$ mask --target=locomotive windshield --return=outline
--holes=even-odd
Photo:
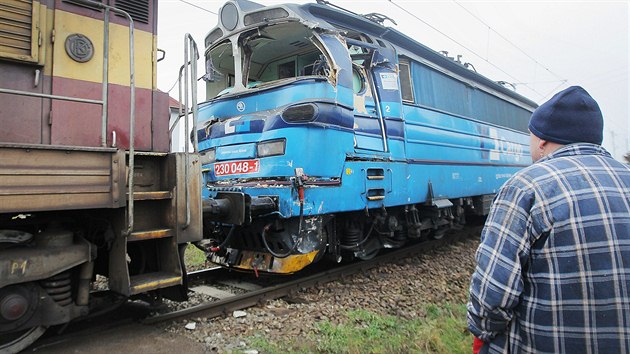
[[[329,62],[323,52],[318,48],[316,36],[312,30],[297,22],[290,22],[282,24],[258,28],[243,32],[238,36],[237,45],[233,46],[234,38],[226,39],[208,51],[206,57],[206,76],[209,99],[214,97],[232,92],[257,89],[263,87],[273,86],[304,77],[318,77],[327,78],[330,74]],[[234,70],[240,66],[243,70]]]

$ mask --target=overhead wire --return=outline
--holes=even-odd
[[[218,15],[216,12],[212,11],[200,6],[185,0],[177,0],[183,3],[196,8],[204,11],[218,16]],[[171,91],[175,88],[179,81],[179,79],[178,77],[166,92],[170,94]]]
[[[217,13],[202,7],[187,1],[183,0],[177,0],[179,1],[186,4],[194,7],[212,14],[217,15],[218,15]]]
[[[388,0],[390,3],[409,15],[413,17],[424,24],[442,35],[463,48],[471,53],[475,56],[486,62],[490,65],[509,77],[515,81],[520,82],[522,81],[507,72],[481,55],[466,46],[458,41],[447,34],[441,31],[429,23],[398,4],[392,0]],[[534,88],[526,85],[530,90],[538,95],[542,98],[546,97],[548,95],[544,95]],[[561,85],[565,83],[564,81]]]
[[[175,81],[170,88],[166,92],[170,94],[170,93],[175,87],[178,83],[179,82],[179,78],[175,80]]]
[[[556,83],[563,80],[549,80],[547,81],[542,81],[524,82],[517,82],[511,83],[514,85],[526,85],[541,84],[545,84]]]
[[[548,97],[552,94],[556,92],[556,90],[566,83],[568,81],[566,80],[561,82],[556,86],[541,98],[541,102],[546,101]]]
[[[456,0],[452,1],[464,10],[474,18],[480,22],[484,25],[490,30],[495,33],[504,40],[522,53],[537,64],[560,80],[561,81],[567,81],[548,68],[526,52],[521,48],[499,32],[493,28],[487,23],[461,4]]]

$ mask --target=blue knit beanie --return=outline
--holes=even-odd
[[[586,142],[601,145],[603,138],[603,116],[597,103],[582,87],[572,86],[556,94],[548,101],[544,103],[535,110],[530,118],[529,129],[538,138],[561,144],[568,144],[580,142]]]

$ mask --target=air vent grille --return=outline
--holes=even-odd
[[[0,3],[0,55],[18,58],[24,58],[31,57],[33,48],[32,44],[33,36],[33,4],[31,0],[26,1],[10,0],[2,0]]]
[[[147,24],[149,23],[149,0],[117,0],[115,4],[116,8],[123,10],[129,13],[133,20],[139,22]]]

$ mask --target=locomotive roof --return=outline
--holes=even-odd
[[[298,19],[310,26],[327,30],[338,30],[336,26],[352,29],[386,41],[396,47],[407,51],[461,77],[478,83],[531,107],[532,111],[538,106],[535,102],[521,95],[474,71],[468,69],[461,64],[449,58],[422,44],[396,29],[382,25],[357,14],[327,5],[316,3],[312,3],[300,5],[296,4],[286,4],[274,6],[266,6],[247,0],[233,0],[229,2],[236,4],[243,14],[259,12],[264,9],[283,8],[289,13],[282,21]],[[265,19],[266,23],[281,22]],[[211,31],[206,40],[215,32],[215,28]],[[239,31],[246,27],[237,27],[234,31]],[[221,12],[218,20],[221,24]],[[255,24],[258,26],[264,22]],[[220,23],[217,28],[221,28]]]
[[[306,4],[301,7],[310,13],[331,23],[369,34],[375,37],[381,38],[391,43],[395,46],[403,48],[409,51],[465,78],[479,82],[493,89],[529,105],[537,108],[537,104],[531,100],[509,89],[482,75],[466,68],[461,64],[443,55],[415,40],[403,33],[393,28],[381,25],[362,16],[336,9],[327,5],[313,4]]]

